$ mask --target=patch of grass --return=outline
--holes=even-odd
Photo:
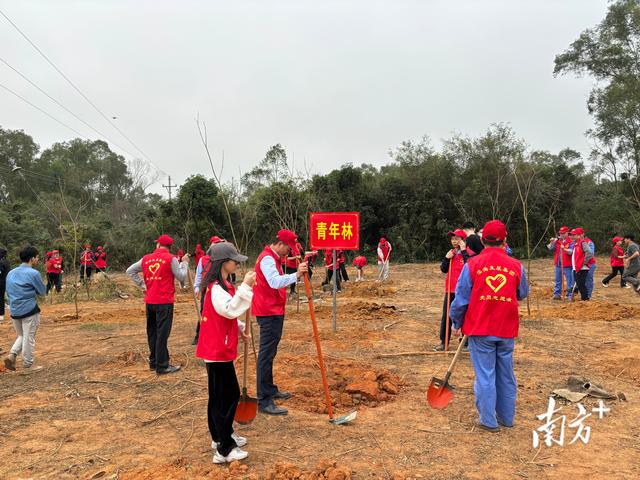
[[[116,326],[115,324],[97,323],[88,323],[79,325],[79,329],[84,330],[101,332],[102,331],[109,331],[114,330]]]

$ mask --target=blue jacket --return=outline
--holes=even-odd
[[[11,317],[15,319],[25,318],[40,312],[36,299],[37,295],[44,296],[46,292],[45,286],[39,272],[27,264],[24,263],[9,272],[7,276],[6,290],[9,302]]]

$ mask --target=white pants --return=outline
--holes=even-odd
[[[35,341],[36,333],[40,323],[40,313],[21,319],[12,319],[17,338],[11,349],[10,353],[16,356],[22,352],[23,364],[25,368],[30,368],[34,361]]]
[[[389,261],[379,263],[379,272],[378,279],[382,281],[386,281],[388,279],[389,275]]]

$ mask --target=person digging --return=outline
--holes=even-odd
[[[508,256],[503,247],[507,236],[506,226],[500,220],[493,220],[484,225],[482,241],[485,248],[480,254],[470,258],[463,268],[459,278],[450,312],[454,336],[462,333],[468,337],[468,343],[475,374],[474,391],[477,409],[479,413],[479,427],[490,432],[499,432],[499,426],[512,427],[514,423],[517,386],[513,368],[514,340],[518,333],[519,324],[518,301],[528,296],[528,286],[524,266],[517,260]]]

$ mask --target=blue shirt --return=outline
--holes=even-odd
[[[458,329],[462,327],[464,319],[469,303],[473,285],[467,264],[464,265],[456,286],[455,297],[450,309],[450,316],[454,328]],[[528,284],[524,265],[521,268],[521,279],[517,289],[517,299],[520,300],[526,298],[529,292]]]
[[[44,296],[46,292],[45,286],[39,272],[27,264],[24,263],[9,272],[7,276],[6,290],[9,300],[10,312],[12,318],[17,319],[24,318],[39,312],[39,310],[36,299],[37,295]]]
[[[264,256],[260,263],[260,268],[267,282],[272,289],[281,289],[297,282],[297,274],[295,273],[281,275],[277,269],[276,263],[274,258],[270,256]]]

